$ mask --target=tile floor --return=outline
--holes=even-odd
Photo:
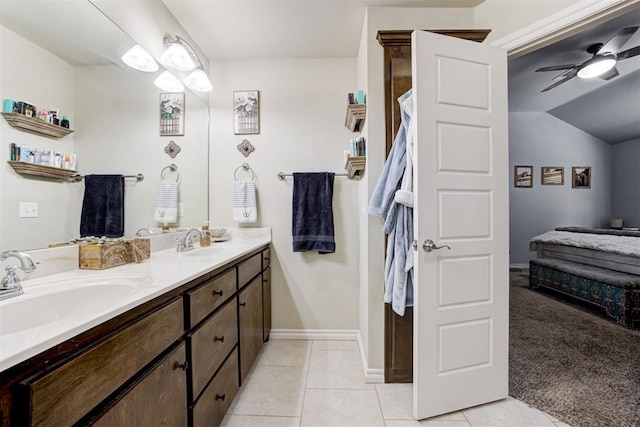
[[[404,427],[417,426],[440,427],[570,427],[560,421],[515,399],[509,398],[505,400],[444,415],[419,422],[413,419],[411,406],[412,390],[410,384],[368,384],[364,382],[358,345],[355,341],[328,341],[272,340],[264,346],[245,383],[238,392],[223,422],[222,426],[368,426]]]

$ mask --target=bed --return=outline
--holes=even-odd
[[[532,289],[543,287],[565,294],[601,308],[612,318],[623,325],[636,328],[640,327],[640,231],[632,230],[615,230],[566,227],[554,230],[535,237],[530,241],[530,250],[536,251],[537,257],[530,261],[529,282]]]

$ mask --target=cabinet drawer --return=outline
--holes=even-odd
[[[183,426],[187,424],[186,374],[180,367],[186,360],[185,344],[183,343],[169,354],[138,383],[132,388],[110,409],[92,425],[98,427],[129,426]]]
[[[37,426],[57,426],[73,424],[156,357],[183,334],[183,303],[178,299],[119,332],[102,343],[47,374],[26,380],[22,384],[27,386],[30,400],[31,424]]]
[[[236,300],[232,299],[217,313],[200,327],[189,337],[192,359],[192,383],[194,399],[198,396],[204,387],[237,342],[238,338],[237,329],[237,307]]]
[[[259,253],[250,258],[243,262],[238,265],[238,289],[242,288],[245,285],[253,278],[262,271],[262,255],[263,254]]]
[[[271,257],[270,253],[270,249],[266,249],[266,250],[262,252],[263,258],[263,263],[262,268],[263,270],[268,267],[270,266]]]
[[[203,393],[193,409],[193,423],[194,427],[203,427],[218,426],[224,418],[226,412],[234,398],[239,386],[238,383],[238,357],[236,348],[226,361],[216,376]]]
[[[236,292],[236,270],[234,268],[204,284],[196,289],[187,293],[187,298],[190,309],[190,327],[194,326],[208,315],[232,295]]]

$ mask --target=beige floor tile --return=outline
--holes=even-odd
[[[413,413],[413,384],[375,384],[376,389],[382,410],[384,419],[387,420],[414,420]],[[429,421],[466,421],[465,416],[459,411],[454,412],[430,418]]]
[[[227,415],[223,420],[220,427],[242,427],[246,426],[267,427],[298,427],[300,424],[300,418],[298,417],[252,416],[242,415]]]
[[[503,400],[483,405],[461,411],[473,427],[556,427],[552,421],[540,411],[527,405],[520,401],[509,397]]]
[[[256,365],[267,366],[292,366],[307,367],[311,351],[312,341],[304,340],[271,340],[265,343],[256,361]]]
[[[350,351],[359,351],[357,341],[329,340],[328,341],[322,340],[314,340],[313,343],[313,351],[324,351],[337,350]]]
[[[375,390],[328,390],[306,389],[301,422],[301,426],[359,426],[374,427],[378,426],[385,427]]]
[[[427,420],[418,421],[414,420],[385,420],[386,427],[470,427],[470,425],[467,421],[463,420],[440,420],[431,419]]]
[[[299,367],[254,366],[243,386],[239,390],[228,412],[235,415],[295,416],[300,416],[301,412],[306,372],[306,368]]]
[[[312,351],[309,366],[309,372],[307,382],[307,388],[336,389],[375,389],[374,385],[365,383],[359,352],[355,351]]]

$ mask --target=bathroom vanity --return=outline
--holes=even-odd
[[[142,302],[76,335],[66,339],[0,372],[0,425],[60,426],[67,425],[130,426],[152,425],[156,426],[219,425],[238,389],[242,384],[264,342],[269,339],[271,321],[270,294],[270,250],[267,242],[227,248],[215,257],[210,256],[224,246],[198,249],[182,254],[168,250],[150,257],[155,263],[132,265],[124,272],[141,274],[153,271],[161,285],[149,292]],[[205,268],[208,257],[212,258],[212,268]]]

